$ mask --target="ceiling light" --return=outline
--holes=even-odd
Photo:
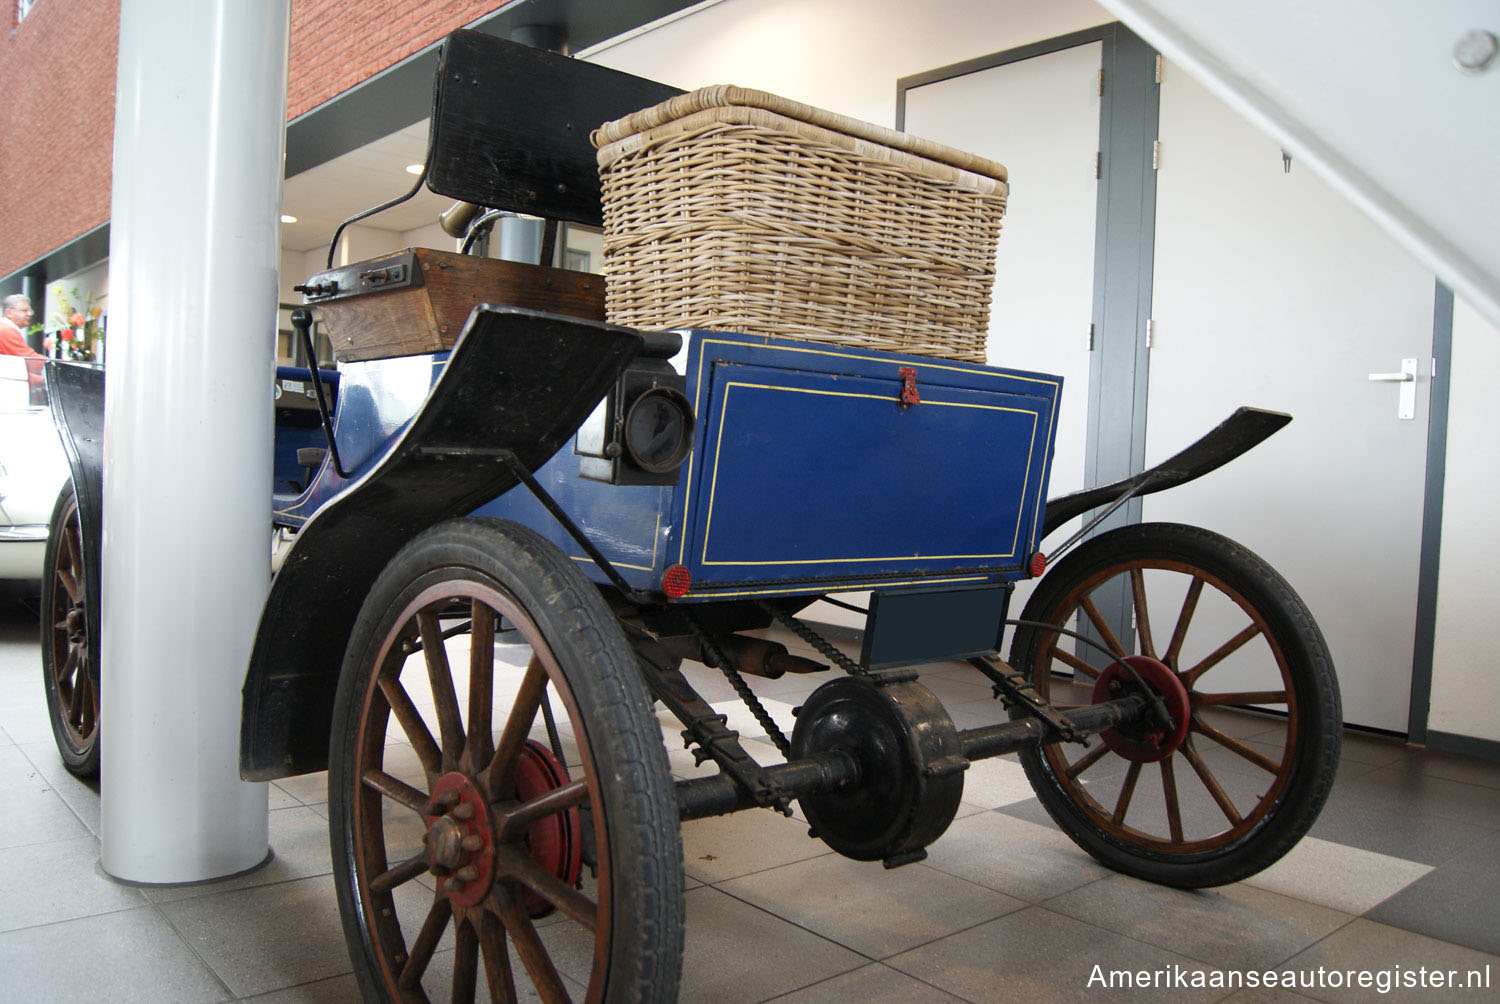
[[[283,224],[293,224],[298,222],[298,218],[292,215],[286,214],[281,214],[280,221]]]
[[[418,164],[410,164],[405,167],[406,172],[413,175],[418,175],[422,173],[425,167],[424,164],[416,163]]]

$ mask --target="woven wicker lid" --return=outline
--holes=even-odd
[[[741,108],[754,109],[912,155],[1002,183],[1008,182],[1007,168],[997,162],[938,143],[762,91],[731,85],[714,85],[672,98],[665,102],[602,125],[592,133],[591,140],[597,149],[640,133],[699,113],[716,109]]]

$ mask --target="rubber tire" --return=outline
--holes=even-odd
[[[374,652],[409,599],[434,582],[459,578],[492,583],[511,593],[535,621],[564,668],[577,667],[568,680],[588,732],[595,759],[611,852],[613,916],[605,1002],[676,1002],[683,947],[683,873],[679,814],[664,745],[633,653],[598,590],[559,549],[529,529],[498,519],[465,518],[446,521],[415,537],[389,563],[367,595],[348,646],[335,701],[329,772],[330,830],[336,890],[348,948],[365,1000],[395,1003],[380,980],[356,895],[350,789],[357,719],[372,670]]]
[[[44,554],[44,566],[41,587],[40,645],[44,687],[49,720],[60,757],[66,770],[80,779],[91,780],[99,776],[102,719],[96,723],[90,741],[81,745],[74,743],[61,721],[61,711],[54,672],[55,666],[54,632],[52,620],[52,609],[57,583],[56,568],[61,548],[62,527],[67,520],[78,521],[74,490],[70,481],[62,489],[54,505],[49,523],[50,528]],[[90,638],[88,648],[90,659],[97,659],[98,639]]]
[[[1166,523],[1146,523],[1119,528],[1086,542],[1045,574],[1026,605],[1021,619],[1054,623],[1053,610],[1075,587],[1109,565],[1147,558],[1174,560],[1209,571],[1235,590],[1265,618],[1286,658],[1302,726],[1287,786],[1257,826],[1221,848],[1189,854],[1169,854],[1128,842],[1101,829],[1061,786],[1039,748],[1024,749],[1019,756],[1038,799],[1065,833],[1098,861],[1117,871],[1159,884],[1183,888],[1200,888],[1232,883],[1258,873],[1282,857],[1311,828],[1331,790],[1340,755],[1342,716],[1338,684],[1324,638],[1310,612],[1289,584],[1258,556],[1226,537],[1196,527]],[[1039,629],[1020,627],[1012,641],[1010,664],[1029,679],[1042,633]]]

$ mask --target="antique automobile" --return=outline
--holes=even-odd
[[[1126,501],[1212,472],[1287,424],[1288,416],[1245,408],[1167,461],[1124,481],[1046,500],[1061,380],[974,361],[714,328],[643,330],[605,322],[600,276],[420,248],[312,276],[293,322],[306,338],[315,307],[339,357],[338,370],[279,373],[274,525],[293,537],[269,589],[243,690],[241,775],[263,781],[327,769],[335,884],[353,966],[368,1000],[513,1000],[672,1001],[678,992],[684,929],[681,821],[757,807],[805,817],[815,837],[843,855],[893,868],[921,859],[954,818],[972,762],[1017,751],[1040,801],[1071,839],[1114,870],[1182,888],[1234,882],[1271,865],[1308,830],[1328,794],[1339,752],[1340,703],[1330,658],[1311,615],[1279,575],[1242,547],[1202,528],[1152,523],[1088,533]],[[467,31],[449,37],[438,73],[425,185],[463,203],[448,221],[472,240],[502,212],[595,226],[605,223],[591,130],[676,96],[660,84]],[[99,451],[102,381],[95,369],[56,366],[49,373],[74,475],[49,546],[43,650],[55,730],[70,769],[97,768]],[[720,670],[781,756],[758,760],[682,671],[687,660]],[[922,676],[962,667],[994,694],[990,721],[960,728]],[[825,674],[790,723],[774,721],[744,677]],[[801,614],[824,597],[856,609],[864,626],[859,653],[833,643]],[[1214,723],[1221,708],[1248,708],[1286,723],[1279,747],[1246,744]],[[718,770],[674,781],[662,737],[667,717],[695,759]],[[1008,609],[1016,582],[1040,577],[1018,617]],[[1042,541],[1081,517],[1084,527],[1043,552]],[[832,595],[869,592],[866,607]]]
[[[69,476],[40,381],[40,361],[14,356],[0,356],[0,579],[38,580],[42,577],[48,520],[60,486]]]

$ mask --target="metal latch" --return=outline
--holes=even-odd
[[[1416,393],[1418,360],[1414,358],[1406,358],[1401,361],[1401,371],[1392,373],[1368,373],[1368,380],[1372,382],[1396,382],[1401,384],[1398,399],[1398,419],[1403,420],[1413,420],[1415,416]]]
[[[909,407],[920,403],[920,396],[916,384],[917,373],[913,367],[900,367],[898,372],[902,383],[899,397],[899,401],[902,407]]]

